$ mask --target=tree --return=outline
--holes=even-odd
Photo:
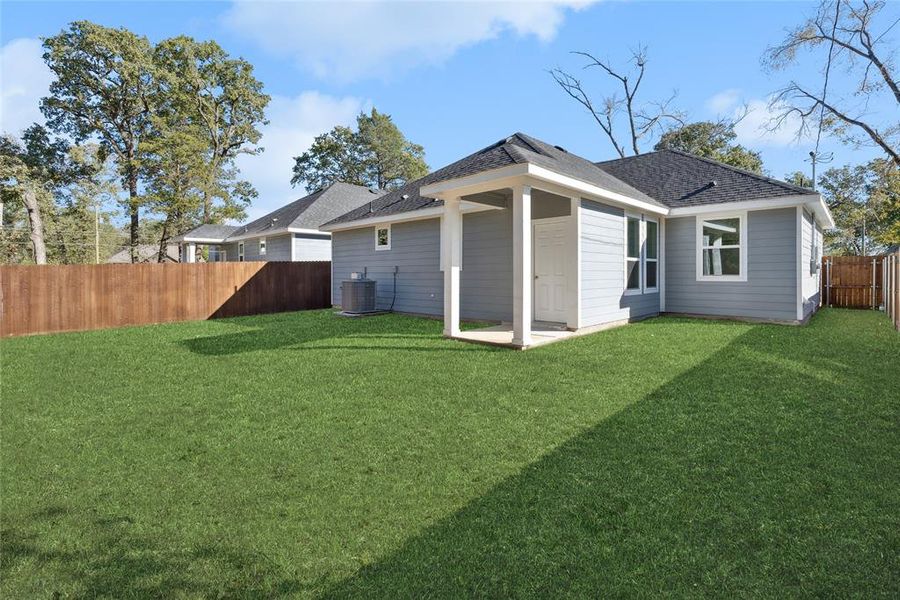
[[[292,185],[303,184],[309,189],[319,189],[337,181],[381,189],[393,189],[427,174],[428,167],[424,159],[424,148],[406,139],[389,115],[379,112],[373,108],[369,114],[361,113],[357,118],[357,132],[339,125],[330,131],[315,138],[309,150],[296,158],[291,181]]]
[[[194,131],[207,144],[205,164],[196,166],[205,172],[200,192],[202,197],[202,223],[242,218],[247,201],[256,195],[249,183],[236,179],[237,170],[232,167],[239,154],[257,154],[264,150],[256,145],[262,136],[258,126],[266,124],[264,111],[271,97],[263,93],[263,84],[254,77],[252,65],[243,59],[233,59],[214,41],[198,42],[186,35],[162,41],[155,49],[155,61],[160,74],[161,96],[165,98],[164,111],[171,113],[167,120],[180,116],[195,125]]]
[[[684,114],[670,108],[676,94],[661,102],[639,102],[638,96],[648,63],[646,48],[642,47],[633,52],[629,62],[632,66],[626,70],[615,69],[609,61],[603,61],[587,52],[572,52],[588,60],[583,69],[597,68],[615,81],[620,90],[603,97],[599,105],[595,104],[586,90],[582,80],[559,68],[550,69],[550,74],[565,93],[586,108],[605,134],[620,157],[626,157],[628,145],[634,155],[640,154],[641,141],[655,133],[659,133],[674,125],[684,126]],[[622,141],[623,134],[618,123],[623,114],[627,121],[627,143]]]
[[[818,127],[854,146],[874,146],[880,148],[896,165],[900,165],[900,84],[895,73],[893,40],[887,35],[898,21],[881,14],[886,2],[869,0],[852,4],[847,0],[823,0],[814,16],[790,31],[781,43],[766,50],[764,60],[772,70],[781,70],[798,62],[801,51],[812,53],[820,51],[821,79],[816,85],[791,81],[773,96],[771,106],[779,112],[772,125],[773,129],[782,126],[789,117],[800,118],[800,135]],[[834,79],[842,74],[846,74],[851,93],[840,95],[835,92]],[[884,102],[888,110],[872,110],[880,102]]]
[[[141,200],[138,187],[140,166],[143,155],[142,142],[149,132],[154,111],[153,84],[155,72],[150,44],[147,39],[123,28],[117,29],[108,28],[86,21],[76,21],[67,30],[44,40],[44,60],[57,78],[50,84],[50,95],[42,100],[41,107],[51,128],[78,141],[97,135],[105,151],[116,156],[120,173],[129,196],[130,242],[132,261],[136,261]]]
[[[826,232],[826,243],[832,253],[840,254],[863,255],[878,247],[900,242],[900,172],[889,160],[877,159],[864,165],[838,167],[827,170],[819,180],[819,188],[835,219],[836,229]]]
[[[784,179],[786,182],[803,188],[812,189],[814,188],[814,183],[810,177],[800,171],[796,171],[786,175]]]
[[[735,123],[725,121],[713,122],[706,121],[687,124],[675,129],[665,132],[654,147],[655,150],[674,149],[719,161],[739,168],[758,173],[763,173],[763,164],[760,154],[734,142],[737,136],[734,129]]]

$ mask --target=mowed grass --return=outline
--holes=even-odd
[[[100,597],[536,597],[767,596],[898,597],[900,588],[900,340],[883,314],[823,309],[806,328],[663,317],[521,353],[443,340],[438,321],[389,315],[349,321],[323,311],[3,340],[0,344],[2,408],[2,519],[0,596],[5,598]]]

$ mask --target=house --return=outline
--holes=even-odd
[[[443,316],[445,336],[470,339],[471,332],[460,333],[460,319],[500,321],[496,339],[523,349],[560,332],[587,332],[664,313],[740,318],[802,324],[818,308],[818,266],[823,230],[834,226],[828,208],[816,192],[681,152],[663,151],[597,164],[519,132],[322,225],[332,236],[332,303],[341,305],[341,282],[360,272],[377,281],[378,305],[402,312]]]
[[[158,262],[159,248],[159,244],[141,244],[137,246],[138,263],[154,263]],[[107,264],[117,264],[132,263],[130,247],[126,247],[109,257],[106,261]],[[177,244],[168,244],[166,247],[166,254],[163,262],[179,262],[179,248]]]
[[[369,203],[379,197],[383,192],[341,182],[336,182],[261,217],[245,225],[239,226],[205,224],[172,239],[181,245],[184,262],[195,262],[197,245],[209,247],[209,261],[331,261],[331,233],[320,230],[321,224]]]

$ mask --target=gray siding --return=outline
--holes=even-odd
[[[390,307],[393,295],[393,268],[398,266],[396,298],[393,309],[400,312],[441,315],[443,311],[443,274],[439,269],[440,235],[439,218],[391,225],[391,250],[376,251],[374,226],[332,233],[332,270],[333,304],[341,305],[341,283],[350,277],[350,273],[367,271],[369,278],[377,281],[377,307],[384,310]]]
[[[369,277],[377,281],[378,309],[389,309],[393,295],[393,268],[398,266],[397,293],[394,307],[396,311],[441,316],[443,312],[443,273],[440,269],[440,223],[439,218],[392,225],[391,250],[375,251],[373,227],[334,232],[332,240],[333,304],[341,305],[341,282],[349,278],[350,273],[367,271]],[[460,289],[460,310],[462,318],[509,321],[512,317],[512,223],[510,210],[492,210],[463,216],[463,253]]]
[[[671,218],[666,221],[665,249],[666,253],[666,310],[669,312],[795,321],[797,316],[796,208],[748,212],[748,278],[746,282],[697,282],[696,277],[696,217]]]
[[[294,259],[298,261],[331,261],[331,237],[326,234],[294,234],[293,245],[294,243]]]
[[[581,225],[581,253],[582,301],[581,316],[582,326],[592,326],[627,319],[641,318],[659,314],[659,293],[625,295],[625,270],[624,259],[625,227],[623,210],[588,200],[582,200]]]
[[[818,310],[820,295],[820,271],[813,267],[820,261],[815,261],[813,256],[814,246],[818,241],[818,248],[821,248],[821,231],[811,214],[803,209],[803,218],[801,226],[802,238],[801,247],[802,251],[801,260],[803,315],[805,319]],[[821,257],[821,249],[817,254]]]
[[[266,255],[261,257],[259,254],[259,238],[251,238],[243,240],[245,252],[244,257],[244,261],[282,261],[286,262],[292,260],[291,250],[292,236],[288,234],[270,237],[266,235]],[[226,251],[226,259],[230,262],[237,262],[239,259],[238,242],[234,242],[222,246]]]

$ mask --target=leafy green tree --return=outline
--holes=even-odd
[[[654,149],[659,150],[670,149],[683,151],[699,156],[708,158],[750,171],[763,174],[763,163],[761,157],[757,152],[750,150],[739,144],[733,143],[737,136],[733,123],[723,121],[717,122],[704,121],[687,124],[668,131],[661,136]]]
[[[56,78],[50,85],[50,95],[42,100],[41,106],[50,128],[80,142],[96,135],[105,152],[114,155],[128,196],[128,212],[130,219],[130,244],[133,262],[136,258],[141,200],[139,189],[140,164],[144,154],[143,141],[150,131],[156,100],[153,95],[156,74],[151,46],[148,40],[123,28],[116,29],[104,27],[87,21],[76,21],[61,33],[44,40],[44,59]]]
[[[291,185],[303,184],[309,189],[319,189],[337,181],[381,189],[393,189],[427,174],[428,167],[425,161],[423,147],[408,140],[394,123],[390,116],[373,108],[369,114],[361,113],[357,118],[357,131],[339,125],[323,135],[317,136],[309,150],[296,158]]]
[[[826,233],[826,243],[830,253],[857,255],[871,254],[881,247],[900,242],[900,173],[890,159],[877,159],[865,165],[835,167],[826,171],[819,179],[819,188],[834,217],[836,228]]]
[[[813,189],[813,183],[812,179],[801,171],[796,171],[786,175],[784,179],[786,182],[797,186],[809,189]]]

